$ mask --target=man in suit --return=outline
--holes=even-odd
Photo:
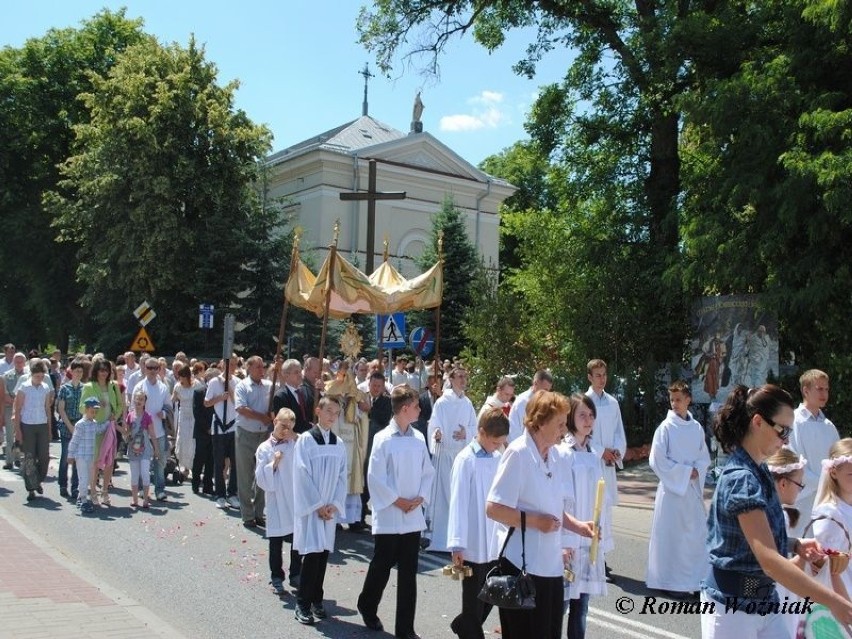
[[[418,418],[412,425],[423,434],[425,440],[429,420],[431,416],[434,404],[441,394],[441,388],[437,378],[434,374],[430,374],[427,379],[427,388],[419,396],[420,413]]]
[[[281,378],[283,382],[273,397],[273,414],[277,415],[280,408],[289,408],[296,416],[295,432],[299,434],[311,429],[313,401],[309,400],[306,386],[303,382],[302,366],[297,359],[288,359],[281,366]]]
[[[305,397],[305,405],[308,422],[314,423],[315,408],[324,388],[324,383],[322,379],[322,368],[321,361],[316,357],[308,357],[305,362],[302,378],[303,378],[302,385]]]

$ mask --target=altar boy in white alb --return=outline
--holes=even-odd
[[[427,435],[431,452],[433,456],[432,461],[436,471],[434,493],[434,502],[430,508],[432,515],[432,536],[430,550],[445,552],[449,550],[447,542],[447,531],[450,494],[450,482],[453,465],[456,456],[474,440],[477,432],[477,416],[471,401],[465,394],[469,374],[463,368],[454,368],[450,374],[450,388],[445,390],[440,398],[435,402],[427,430]]]
[[[708,560],[705,544],[707,533],[707,516],[703,498],[703,487],[710,460],[703,429],[688,411],[691,400],[691,390],[686,382],[679,380],[672,383],[668,389],[671,407],[666,417],[655,432],[650,454],[650,466],[660,480],[656,494],[649,549],[649,556],[646,583],[648,587],[665,591],[671,596],[681,598],[698,591],[701,580],[706,576]]]
[[[423,435],[413,427],[420,410],[418,393],[407,384],[393,389],[391,400],[393,416],[388,426],[375,435],[369,462],[367,478],[372,508],[372,530],[374,537],[374,552],[357,605],[365,626],[374,631],[383,631],[383,625],[377,615],[378,607],[389,578],[391,568],[396,565],[398,574],[396,604],[395,637],[406,639],[419,639],[414,630],[417,592],[416,581],[421,533],[426,527],[422,506],[430,496],[434,472]]]
[[[323,605],[323,585],[329,552],[334,549],[337,514],[344,511],[347,483],[346,447],[331,430],[340,413],[340,405],[332,398],[322,396],[317,405],[317,424],[298,438],[295,449],[294,478],[294,547],[303,558],[295,614],[296,620],[305,625],[313,624],[316,619],[324,619],[328,616]]]
[[[293,483],[294,477],[295,441],[297,436],[293,429],[296,421],[294,412],[288,408],[281,408],[273,420],[273,430],[269,438],[258,447],[256,453],[255,478],[257,484],[266,494],[265,508],[266,522],[266,536],[269,541],[269,562],[272,587],[278,595],[284,595],[283,543],[288,540],[292,547],[294,523],[294,496]],[[291,553],[291,571],[293,566]]]
[[[453,564],[458,567],[467,566],[472,569],[472,576],[462,581],[462,611],[451,623],[451,628],[455,634],[464,639],[484,639],[482,626],[492,607],[479,600],[478,596],[488,572],[495,564],[499,551],[497,545],[496,522],[486,517],[485,512],[488,494],[499,464],[501,454],[499,450],[505,445],[509,429],[509,421],[502,408],[485,407],[479,419],[477,437],[456,456],[452,471],[448,532],[448,544],[452,551]]]
[[[592,445],[597,449],[602,450],[601,464],[606,485],[607,497],[604,504],[608,511],[608,519],[612,522],[612,510],[618,503],[618,491],[616,475],[616,468],[623,468],[623,457],[626,451],[626,437],[619,404],[615,397],[605,391],[608,378],[606,361],[599,359],[593,359],[587,363],[587,376],[591,385],[586,394],[595,404],[596,418],[592,436]],[[610,578],[610,569],[606,565],[606,576]]]

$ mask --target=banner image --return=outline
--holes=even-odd
[[[777,318],[759,308],[757,296],[748,295],[703,297],[694,305],[692,314],[693,336],[691,343],[691,366],[693,402],[702,403],[721,404],[735,385],[741,384],[751,388],[764,384],[770,375],[777,377],[779,370]]]

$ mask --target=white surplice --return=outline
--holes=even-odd
[[[569,537],[572,541],[571,546],[574,550],[574,557],[570,565],[576,577],[566,590],[567,598],[576,599],[582,594],[599,595],[606,595],[607,591],[604,567],[604,555],[614,548],[608,495],[605,491],[600,523],[601,536],[595,565],[590,565],[590,555],[591,539],[574,534]],[[580,521],[589,521],[593,520],[598,481],[603,477],[601,462],[602,450],[590,444],[579,450],[575,448],[575,440],[570,436],[556,447],[561,459],[569,466],[573,485],[574,509],[572,515]]]
[[[525,433],[524,419],[526,411],[526,407],[533,393],[532,387],[517,395],[510,409],[509,416],[510,428],[507,443],[510,443]]]
[[[444,391],[441,397],[435,402],[427,430],[427,434],[430,450],[433,454],[432,462],[436,470],[434,492],[434,502],[431,506],[432,534],[430,550],[439,551],[448,551],[447,538],[451,475],[455,458],[475,438],[477,431],[477,417],[470,399],[463,395],[457,395],[451,388]],[[441,429],[442,437],[440,444],[435,443],[434,434],[437,429]]]
[[[835,502],[828,501],[813,507],[813,517],[826,516],[831,519],[823,519],[814,522],[812,528],[809,532],[809,536],[815,538],[823,548],[844,552],[851,552],[849,535],[852,535],[852,505],[846,503],[838,497]],[[841,575],[842,581],[848,593],[852,593],[852,561]],[[826,568],[827,563],[823,567],[821,572],[826,579],[829,572]]]
[[[423,435],[411,425],[402,433],[394,417],[387,426],[375,435],[368,466],[368,483],[372,513],[372,534],[403,534],[425,530],[426,524],[422,508],[415,508],[408,512],[404,512],[395,506],[394,502],[399,498],[411,499],[422,498],[427,506],[431,495],[434,472]]]
[[[481,564],[495,560],[499,552],[497,545],[497,522],[486,517],[485,511],[488,494],[499,464],[500,453],[496,451],[492,454],[486,453],[477,442],[473,442],[456,456],[452,469],[448,524],[447,543],[450,549],[462,549],[465,561]]]
[[[621,456],[612,466],[607,466],[602,459],[601,463],[608,494],[610,507],[615,507],[618,503],[618,493],[616,475],[616,467],[623,468],[622,460],[626,452],[626,437],[619,405],[617,400],[610,394],[604,391],[599,395],[590,387],[586,393],[592,400],[596,409],[596,416],[591,438],[593,446],[602,450],[607,448],[618,450]]]
[[[344,511],[347,483],[346,448],[342,441],[338,438],[335,444],[320,445],[314,439],[312,428],[298,437],[295,450],[294,483],[295,487],[294,510],[295,514],[293,548],[303,555],[328,550],[333,552],[337,517],[333,517],[328,520],[321,519],[316,512],[321,506],[334,505],[340,513]]]
[[[700,590],[700,582],[707,575],[709,560],[706,550],[707,516],[703,496],[703,487],[710,459],[702,426],[688,413],[688,419],[681,418],[674,411],[670,410],[655,432],[650,454],[650,466],[660,480],[657,488],[650,540],[646,583],[648,587],[679,592],[692,592]],[[697,470],[698,478],[690,479],[693,469]]]
[[[271,437],[261,444],[256,451],[255,477],[257,484],[266,494],[265,506],[266,524],[266,537],[279,537],[292,534],[294,529],[294,492],[293,483],[294,477],[295,441],[273,443]],[[282,452],[282,458],[278,465],[277,469],[273,469],[274,456],[275,452]]]

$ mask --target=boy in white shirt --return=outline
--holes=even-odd
[[[452,470],[448,530],[448,544],[452,551],[453,564],[458,567],[467,566],[472,569],[472,576],[462,580],[462,611],[451,623],[451,630],[462,639],[484,639],[482,626],[492,607],[477,598],[490,568],[494,567],[498,553],[496,534],[496,522],[486,517],[485,510],[488,493],[497,470],[501,454],[499,450],[505,445],[509,429],[509,421],[502,408],[486,407],[479,418],[476,438],[459,453],[455,459]]]
[[[417,591],[416,580],[421,533],[426,527],[422,506],[431,492],[434,472],[423,435],[412,426],[418,417],[420,409],[417,392],[407,384],[393,389],[391,400],[393,415],[389,425],[376,434],[369,461],[367,479],[371,498],[374,542],[374,553],[356,606],[367,628],[377,631],[383,630],[383,625],[377,615],[377,610],[392,567],[397,566],[398,576],[395,625],[395,636],[404,639],[419,639],[414,630]]]

